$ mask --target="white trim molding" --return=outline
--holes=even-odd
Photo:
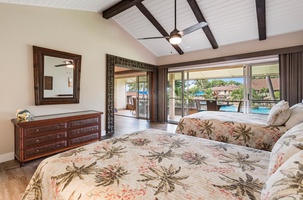
[[[101,131],[101,136],[105,136],[106,134],[106,130],[102,130],[104,131]]]
[[[14,152],[9,152],[11,153],[1,154],[0,157],[0,163],[1,163],[15,159],[14,158]]]

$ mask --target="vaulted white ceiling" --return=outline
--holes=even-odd
[[[225,45],[252,40],[259,40],[257,16],[256,11],[256,0],[196,0],[197,3],[219,47]],[[303,30],[303,0],[266,0],[266,24],[267,38],[274,36]],[[119,0],[49,0],[0,0],[0,2],[27,5],[67,9],[82,10],[103,13],[101,12],[121,1]],[[159,32],[145,16],[141,12],[136,6],[134,6],[111,18],[114,20],[135,38],[162,36]],[[142,3],[146,8],[155,18],[168,34],[174,29],[174,0],[144,0]],[[204,33],[201,29],[183,37],[183,41],[179,46],[185,53],[203,49],[210,49],[212,46]],[[182,30],[198,22],[189,5],[186,0],[177,0],[177,29]],[[156,56],[163,56],[178,53],[166,39],[154,39],[152,40],[140,40],[140,42]]]

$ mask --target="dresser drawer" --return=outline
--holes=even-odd
[[[99,125],[93,125],[95,126],[90,126],[81,128],[75,129],[69,131],[69,137],[76,137],[76,136],[88,133],[93,132],[99,131],[100,127],[99,129]]]
[[[44,154],[55,151],[55,150],[59,150],[65,147],[67,147],[67,142],[65,141],[62,141],[58,142],[50,144],[43,146],[38,147],[26,150],[25,155],[26,159],[27,158],[39,155]]]
[[[74,138],[70,140],[70,144],[68,145],[75,145],[87,142],[89,141],[98,139],[98,133],[94,133],[94,134],[87,135],[80,137]]]
[[[29,138],[25,139],[25,145],[29,146],[30,145],[38,145],[45,142],[50,142],[56,140],[64,139],[67,138],[67,131],[65,131],[63,132],[53,133],[53,134],[42,136],[31,138]]]
[[[96,141],[100,140],[101,136],[101,118],[102,112],[94,111],[79,111],[81,112],[61,113],[61,114],[37,116],[31,121],[25,122],[20,122],[15,118],[11,120],[14,125],[15,151],[15,158],[19,161],[21,166],[25,162],[42,157],[47,156],[67,150]]]
[[[67,128],[67,123],[60,123],[56,124],[53,124],[45,126],[41,126],[33,128],[26,128],[25,131],[25,135],[29,135],[42,133],[45,132],[58,130]]]
[[[77,127],[85,125],[94,124],[99,123],[100,119],[97,117],[92,118],[84,119],[72,121],[70,122],[71,126],[72,127],[70,128]]]

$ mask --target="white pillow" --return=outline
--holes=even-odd
[[[269,113],[268,117],[267,122],[268,125],[277,126],[282,125],[287,121],[290,116],[290,111],[288,102],[287,102],[283,100],[273,106]]]
[[[302,178],[303,151],[299,151],[290,158],[284,163],[281,166],[273,175],[268,178],[262,190],[261,196],[261,200],[288,200],[295,200],[302,199],[302,188],[301,184]]]
[[[287,129],[289,129],[297,125],[298,124],[303,122],[303,103],[299,103],[294,105],[290,108],[291,113],[289,118],[286,122],[285,125]]]
[[[286,132],[275,144],[271,152],[270,160],[269,162],[268,173],[267,177],[269,177],[286,161],[292,156],[296,153],[302,150],[303,150],[303,123],[300,123]]]

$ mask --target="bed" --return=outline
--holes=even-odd
[[[267,170],[270,156],[270,152],[195,137],[152,129],[141,131],[105,140],[64,152],[48,158],[41,162],[26,189],[22,198],[24,200],[56,199],[60,200],[75,199],[83,199],[130,200],[134,199],[171,200],[179,199],[192,200],[214,199],[218,200],[233,199],[260,199],[260,194],[267,177]]]
[[[256,114],[251,114],[228,112],[205,111],[189,115],[184,117],[179,121],[176,133],[204,138],[212,140],[240,145],[255,148],[257,149],[271,151],[272,147],[276,142],[288,129],[284,126],[268,126],[267,121],[268,115]]]

